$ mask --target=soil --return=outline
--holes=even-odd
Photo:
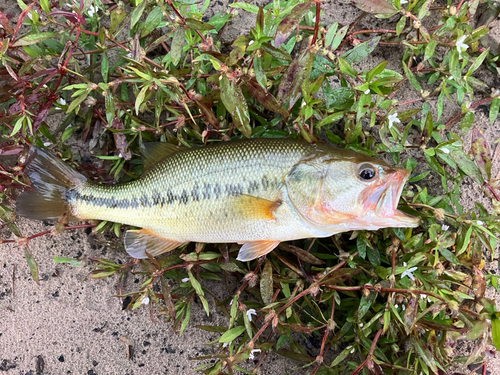
[[[83,229],[66,232],[53,238],[44,236],[30,242],[30,249],[39,264],[40,274],[40,286],[32,280],[21,248],[10,245],[0,246],[0,373],[16,374],[186,374],[205,362],[193,360],[191,358],[212,353],[212,347],[205,344],[217,338],[219,334],[206,332],[193,327],[197,325],[227,325],[227,320],[210,302],[212,315],[207,317],[201,305],[195,305],[189,326],[181,336],[173,331],[170,324],[150,314],[149,307],[144,305],[133,311],[122,311],[122,300],[114,296],[117,292],[117,278],[112,277],[102,280],[91,280],[87,276],[92,269],[89,257],[106,257],[115,261],[128,262],[125,252],[115,250],[116,238],[103,236],[96,238]],[[361,12],[353,6],[339,1],[323,3],[324,20],[345,24],[353,21]],[[292,371],[299,363],[270,354],[258,370],[258,374],[305,374],[306,370]],[[238,15],[225,30],[222,42],[229,43],[239,35],[247,32],[254,23],[255,16],[239,9]],[[490,144],[500,137],[500,119],[490,126],[487,116],[477,111],[475,125],[482,130]],[[364,62],[364,67],[372,67],[391,56],[392,68],[397,69],[397,60],[391,55],[401,53],[401,49],[390,47],[380,50]],[[469,208],[477,201],[486,202],[482,193],[471,184],[465,183],[462,190],[463,204]],[[25,236],[52,228],[50,224],[19,219],[18,225]],[[383,21],[368,16],[360,23],[359,28],[394,27],[398,17]],[[0,10],[14,21],[20,11],[15,0],[4,0]],[[56,264],[52,259],[55,255],[80,259],[82,267],[65,264]],[[491,375],[500,375],[500,354],[486,365]],[[397,94],[400,101],[415,99],[414,89],[408,86]],[[213,1],[207,15],[227,9],[227,1]],[[491,37],[498,43],[500,39],[500,23],[497,19],[492,25]],[[498,87],[498,78],[485,70],[483,80]],[[444,120],[453,117],[458,109],[447,105],[443,114]],[[493,164],[493,177],[500,171],[499,159]],[[498,295],[489,290],[487,295],[498,300]],[[498,266],[492,263],[489,268],[498,273]],[[51,118],[52,126],[56,126],[59,118]],[[8,231],[0,231],[0,237],[8,237]],[[266,5],[266,1],[251,1],[258,5]],[[127,283],[136,284],[139,280],[129,279]],[[247,368],[253,368],[251,361],[247,361]],[[470,137],[464,140],[466,145],[470,145]],[[81,147],[75,137],[75,147]],[[230,285],[234,291],[239,285]]]

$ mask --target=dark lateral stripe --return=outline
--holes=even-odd
[[[197,182],[190,191],[183,189],[179,195],[169,189],[161,193],[154,189],[150,194],[120,199],[112,196],[103,197],[99,197],[74,190],[68,190],[66,199],[70,202],[81,201],[94,206],[102,207],[126,209],[144,207],[162,206],[178,203],[188,204],[193,201],[197,202],[203,199],[217,199],[232,196],[238,196],[244,194],[253,195],[261,189],[267,190],[271,187],[275,188],[279,188],[281,182],[277,179],[270,180],[267,176],[263,176],[260,181],[249,181],[244,184],[226,184],[222,186],[220,183],[205,183],[201,187]],[[111,190],[107,190],[106,194],[111,193]],[[101,194],[105,193],[102,190]]]

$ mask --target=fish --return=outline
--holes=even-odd
[[[25,171],[35,189],[22,191],[16,202],[16,213],[22,217],[41,220],[56,219],[66,212],[72,220],[105,220],[142,228],[127,230],[124,237],[125,250],[134,258],[145,259],[150,255],[156,257],[189,242],[212,243],[241,243],[237,259],[241,261],[249,261],[265,255],[277,247],[281,242],[309,238],[321,238],[352,230],[375,230],[388,227],[418,227],[419,218],[404,213],[397,208],[403,188],[410,174],[408,170],[391,167],[383,161],[346,149],[337,148],[324,144],[313,144],[291,139],[266,139],[262,138],[218,143],[198,148],[182,148],[166,142],[150,142],[143,145],[143,175],[138,179],[120,184],[95,184],[44,148],[33,147],[29,150]]]

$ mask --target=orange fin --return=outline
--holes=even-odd
[[[232,205],[236,210],[235,214],[240,215],[245,218],[249,219],[260,220],[275,220],[274,212],[281,204],[280,200],[275,201],[271,201],[266,199],[248,195],[244,194],[234,198]]]
[[[237,258],[236,259],[240,261],[250,261],[257,258],[265,255],[275,249],[279,245],[280,241],[265,240],[263,241],[258,241],[248,242],[244,243],[240,250]]]
[[[165,142],[150,142],[148,143],[144,143],[141,147],[141,152],[143,159],[143,174],[149,170],[157,164],[163,160],[175,154],[184,148]]]
[[[155,257],[172,250],[183,244],[182,242],[174,241],[160,237],[150,231],[145,229],[139,230],[129,230],[126,232],[124,242],[127,253],[131,256],[138,259],[147,259],[146,250],[151,256]]]

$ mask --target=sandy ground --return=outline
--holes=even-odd
[[[216,313],[207,317],[200,306],[195,306],[189,328],[180,336],[161,320],[151,318],[148,307],[142,306],[133,312],[123,311],[120,300],[115,297],[117,279],[90,280],[86,277],[92,269],[88,257],[104,257],[127,262],[127,255],[103,244],[104,238],[96,239],[82,229],[63,233],[55,238],[41,237],[30,242],[31,251],[39,264],[41,284],[37,286],[31,278],[21,249],[8,245],[0,246],[0,373],[13,374],[187,374],[202,363],[189,358],[212,353],[213,348],[204,344],[219,336],[192,327],[197,324],[227,325],[226,317]],[[352,5],[329,2],[324,4],[325,21],[349,23],[360,14]],[[300,364],[270,354],[259,370],[260,374],[285,374]],[[253,23],[252,16],[240,10],[239,15],[227,28],[223,39],[230,41],[240,34],[245,33]],[[500,137],[500,120],[491,127],[485,116],[477,115],[476,125],[483,130],[490,143]],[[47,223],[18,220],[23,235],[29,235],[51,228]],[[370,67],[400,51],[396,49],[383,49],[365,63]],[[54,255],[81,259],[83,267],[57,264],[51,259]],[[464,185],[463,201],[470,203],[482,199],[482,193]],[[0,4],[0,10],[13,18],[19,12],[15,1],[8,0]],[[500,354],[488,363],[488,371],[493,375],[500,375]],[[368,17],[360,26],[379,27],[378,20]],[[211,13],[225,9],[226,2],[214,1]],[[413,90],[401,90],[401,100],[414,98]],[[493,37],[500,40],[500,28],[498,20],[493,29]],[[447,119],[455,114],[456,108],[447,108],[442,118]],[[498,77],[491,77],[489,84],[498,84]],[[500,167],[494,164],[494,176]],[[2,231],[0,237],[8,236],[8,232]],[[132,344],[132,350],[127,350],[127,343]],[[291,373],[304,374],[303,369]],[[129,283],[136,283],[140,280],[130,279]],[[239,285],[230,285],[234,291]],[[498,272],[497,264],[491,266]],[[247,368],[253,368],[249,360]],[[267,2],[253,2],[262,5]],[[110,241],[118,241],[109,236]]]

